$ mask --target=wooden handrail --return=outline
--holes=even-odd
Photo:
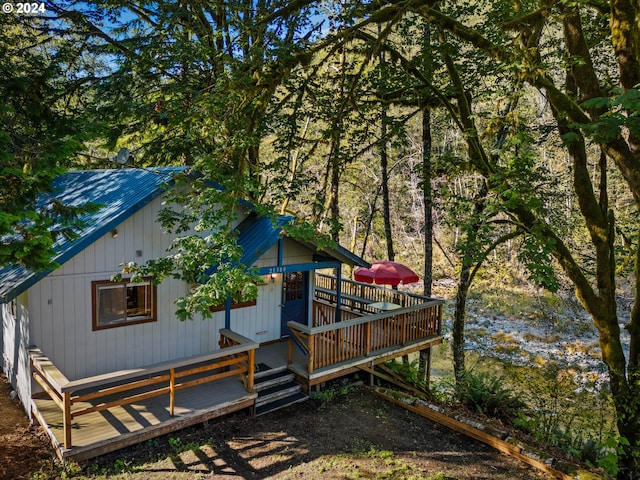
[[[170,415],[174,414],[176,391],[235,375],[243,375],[246,390],[252,393],[254,378],[254,354],[260,344],[227,329],[220,329],[220,350],[208,354],[191,357],[135,369],[122,370],[76,380],[68,381],[59,369],[35,346],[29,349],[34,378],[61,409],[63,414],[64,448],[71,448],[72,444],[71,434],[72,430],[71,423],[75,417],[127,404],[165,394],[169,394]],[[149,390],[109,401],[105,401],[79,410],[72,411],[72,405],[143,387],[151,387],[156,384],[165,384]],[[196,374],[203,375],[198,378],[180,383],[175,383],[178,379]],[[72,392],[83,392],[78,395],[72,396]]]
[[[376,314],[359,316],[358,318],[312,327],[293,321],[288,322],[288,327],[293,327],[308,334],[312,334],[321,333],[334,330],[342,329],[349,326],[369,323],[381,319],[393,317],[401,315],[405,313],[420,311],[436,306],[444,304],[444,300],[431,300],[423,304],[401,309],[392,310]],[[324,302],[326,306],[331,304]],[[317,301],[319,304],[323,302]]]
[[[346,300],[365,301],[369,303],[380,301],[390,301],[397,300],[393,303],[397,303],[404,307],[420,304],[437,299],[405,291],[386,288],[382,286],[341,278],[341,290],[343,297],[343,306]],[[315,278],[316,289],[321,292],[336,291],[336,277],[331,275],[316,273]]]
[[[151,375],[167,370],[171,368],[178,369],[192,364],[209,362],[213,360],[235,354],[257,349],[259,344],[249,339],[227,329],[221,329],[220,332],[221,337],[231,339],[235,342],[233,346],[220,349],[211,353],[203,355],[188,357],[174,361],[162,362],[150,366],[133,369],[121,370],[67,382],[67,383],[61,386],[61,392],[70,391],[75,391],[93,388],[108,383],[113,383],[137,377]]]
[[[57,367],[45,356],[41,350],[34,346],[29,347],[29,354],[32,367],[36,370],[59,397],[62,398],[62,385],[66,385],[70,382]]]

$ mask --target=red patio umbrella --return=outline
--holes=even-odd
[[[371,268],[358,267],[354,272],[354,280],[362,282],[396,286],[400,283],[407,284],[419,281],[419,276],[408,267],[402,264],[392,261],[385,260],[373,262]]]

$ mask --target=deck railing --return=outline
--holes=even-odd
[[[422,304],[426,302],[437,300],[437,299],[427,297],[402,291],[341,278],[341,305],[349,310],[367,313],[376,313],[367,306],[372,303],[383,302],[395,304],[405,308]],[[337,281],[335,276],[317,273],[315,276],[315,298],[319,300],[324,300],[332,303],[336,303]]]
[[[295,322],[289,322],[288,327],[305,352],[307,359],[307,374],[312,374],[315,370],[362,357],[366,357],[379,352],[388,351],[421,340],[440,335],[442,318],[442,300],[431,300],[421,304],[376,314],[360,316],[348,319],[344,316],[354,313],[343,308],[341,317],[342,321],[327,323],[311,327]],[[335,305],[321,301],[314,301],[314,312],[318,311],[319,318],[335,318]],[[292,360],[292,342],[290,338],[289,364]]]
[[[114,407],[133,403],[161,395],[168,395],[170,415],[174,416],[175,400],[175,392],[184,389],[236,375],[242,376],[247,392],[253,392],[254,366],[254,356],[259,344],[227,329],[220,329],[220,350],[213,353],[141,368],[111,372],[106,374],[70,381],[57,368],[37,347],[30,348],[30,355],[33,377],[63,412],[64,449],[72,448],[72,422],[74,418]]]
[[[314,327],[331,324],[335,322],[336,314],[336,309],[335,302],[333,303],[323,300],[314,300],[312,303],[312,324]],[[342,308],[341,313],[341,321],[362,317],[365,313],[354,311],[356,310]]]

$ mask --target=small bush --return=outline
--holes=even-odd
[[[590,438],[583,442],[578,451],[576,451],[575,456],[585,462],[592,465],[596,465],[599,459],[604,456],[604,447],[591,438]]]
[[[335,383],[327,388],[319,392],[312,393],[311,399],[321,402],[321,404],[318,409],[323,411],[327,404],[332,402],[338,398],[346,396],[352,389],[352,385],[346,384]]]
[[[407,363],[395,361],[386,362],[384,365],[401,377],[409,384],[414,386],[419,390],[426,392],[426,378],[424,373],[419,370],[419,361],[415,360],[410,363]]]
[[[466,371],[461,381],[457,383],[456,388],[457,399],[465,405],[489,416],[504,419],[510,419],[517,415],[518,411],[524,407],[524,403],[515,395],[502,376],[494,376],[488,373],[474,373],[470,371]]]
[[[429,392],[430,398],[436,402],[443,403],[452,403],[456,401],[456,388],[454,376],[449,376],[439,379],[434,379],[430,384],[430,388]]]

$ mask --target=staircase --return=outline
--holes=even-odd
[[[256,411],[256,416],[262,415],[308,399],[308,396],[303,393],[300,384],[295,381],[293,373],[289,372],[285,366],[280,367],[256,373],[254,379],[254,390],[259,393],[255,403]]]

